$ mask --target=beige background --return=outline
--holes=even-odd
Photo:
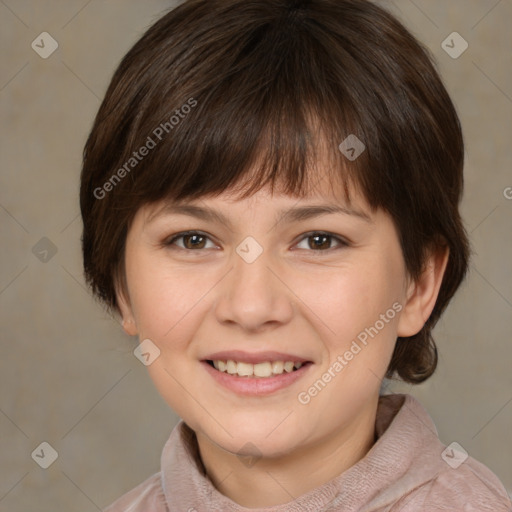
[[[134,341],[93,301],[83,285],[80,248],[81,223],[78,213],[78,188],[82,149],[94,116],[117,63],[147,27],[174,3],[168,0],[133,1],[75,0],[68,1],[2,0],[0,6],[2,62],[0,67],[1,157],[0,207],[1,242],[0,295],[1,343],[0,372],[0,511],[16,512],[96,511],[159,470],[160,451],[177,419],[153,388],[143,365],[133,355]],[[469,277],[436,330],[441,359],[437,374],[426,384],[416,387],[391,384],[387,391],[408,391],[420,399],[430,412],[446,445],[456,440],[474,457],[490,467],[512,492],[512,270],[512,199],[512,172],[510,142],[512,110],[511,42],[512,1],[506,0],[397,0],[387,3],[432,51],[462,119],[467,145],[466,186],[463,214],[475,251]],[[58,452],[58,458],[46,471],[35,463],[30,454],[45,440]],[[468,50],[457,59],[452,59],[440,45],[455,30],[470,44]],[[47,60],[40,57],[30,45],[45,30],[58,42],[58,48]],[[58,250],[53,256],[47,241],[38,250],[49,250],[45,264],[31,250],[45,236]]]

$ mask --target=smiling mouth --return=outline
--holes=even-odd
[[[305,366],[311,364],[311,362],[277,361],[267,361],[254,364],[243,362],[239,362],[231,360],[207,360],[206,362],[212,367],[222,373],[226,373],[235,377],[260,378],[267,378],[277,376],[288,373],[292,373]]]

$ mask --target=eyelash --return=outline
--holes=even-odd
[[[328,232],[320,231],[312,231],[304,234],[298,243],[309,238],[313,238],[315,236],[324,236],[336,241],[340,245],[325,250],[319,249],[320,250],[309,249],[305,249],[309,252],[318,253],[329,253],[335,250],[345,248],[350,246],[350,244],[347,240]],[[176,246],[175,242],[187,236],[199,235],[201,237],[211,240],[209,236],[199,231],[187,231],[185,232],[177,233],[162,243],[166,247],[174,246],[181,250],[189,252],[201,252],[206,249],[190,249],[183,247]]]

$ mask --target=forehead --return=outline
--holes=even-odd
[[[362,194],[356,189],[340,179],[333,179],[325,173],[315,176],[316,181],[312,182],[311,179],[300,195],[288,193],[279,185],[273,189],[268,185],[261,188],[249,196],[244,196],[246,187],[242,186],[230,188],[219,193],[205,195],[192,199],[182,199],[178,201],[169,198],[144,206],[144,223],[148,223],[161,216],[168,215],[186,215],[205,220],[214,220],[229,227],[233,224],[229,219],[233,210],[229,208],[238,203],[243,204],[243,210],[249,213],[267,213],[271,211],[276,222],[299,222],[323,215],[330,214],[341,214],[348,215],[372,223],[372,210]]]

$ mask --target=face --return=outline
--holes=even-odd
[[[327,185],[300,199],[263,190],[247,199],[237,200],[228,193],[182,204],[158,202],[139,209],[128,234],[126,248],[127,297],[120,299],[126,332],[151,340],[161,353],[148,367],[152,379],[165,400],[203,440],[234,454],[247,444],[267,458],[287,454],[357,430],[360,421],[375,409],[381,381],[387,369],[397,337],[420,329],[422,321],[413,322],[409,305],[414,290],[408,280],[396,229],[389,215],[379,210],[373,213],[362,196],[352,192],[350,205]]]

